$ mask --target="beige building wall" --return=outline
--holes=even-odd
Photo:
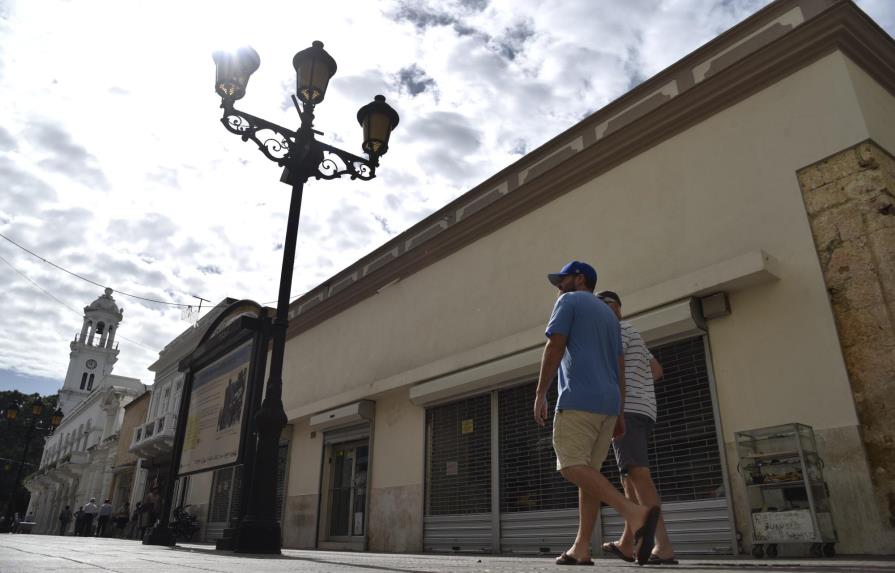
[[[402,389],[390,393],[377,400],[375,423],[372,446],[372,475],[368,523],[370,551],[422,552],[424,468],[425,410],[410,403],[407,398],[407,392]]]
[[[145,423],[149,405],[151,393],[148,390],[136,398],[124,407],[124,414],[119,432],[118,445],[114,466],[121,466],[127,464],[134,464],[137,460],[137,456],[127,452],[132,442],[135,428],[141,424]]]
[[[844,56],[835,53],[545,206],[452,255],[408,277],[287,342],[285,374],[284,401],[290,419],[355,399],[380,388],[375,383],[540,325],[546,320],[555,293],[543,276],[574,256],[592,260],[602,275],[601,285],[629,293],[750,251],[763,249],[780,261],[785,275],[779,287],[783,299],[794,292],[803,293],[796,306],[798,320],[826,308],[826,327],[832,325],[808,226],[795,175],[797,169],[868,137],[846,70]],[[794,337],[796,344],[832,348],[833,335],[791,320],[802,336]],[[826,356],[833,364],[815,366],[816,373],[844,371],[840,358]],[[419,380],[394,380],[400,386]],[[444,364],[443,370],[467,366]],[[778,310],[795,306],[788,300]]]
[[[310,430],[307,418],[294,423],[291,441],[284,515],[281,523],[284,546],[294,548],[316,548],[316,539],[320,490],[321,468],[323,452],[323,437],[321,433]]]
[[[890,93],[881,86],[862,69],[850,60],[845,60],[850,75],[851,81],[863,115],[865,124],[869,137],[891,153],[895,148],[895,121],[891,118],[895,117],[895,100]]]
[[[779,281],[731,293],[732,315],[708,323],[723,436],[729,447],[734,431],[793,421],[809,424],[818,430],[823,455],[847,452],[860,459],[856,413],[795,171],[869,137],[868,118],[879,121],[894,102],[837,51],[647,151],[451,255],[419,271],[288,341],[284,378],[284,405],[293,424],[314,413],[367,397],[398,404],[410,385],[544,342],[542,331],[556,293],[543,276],[574,257],[592,262],[600,274],[599,286],[633,297],[653,286],[760,249],[776,259]],[[850,520],[839,524],[840,552],[895,552],[892,532],[874,524]],[[748,540],[748,509],[741,491],[735,456],[728,458],[740,530]],[[831,485],[867,480],[866,467],[856,463],[826,468]],[[832,487],[837,519],[848,514],[843,508],[862,504],[867,491]],[[411,465],[418,463],[416,448],[388,452]],[[380,501],[392,482],[374,472],[374,490],[380,478]],[[292,457],[293,471],[313,458]],[[387,441],[377,432],[377,450]],[[396,550],[383,540],[381,549]]]

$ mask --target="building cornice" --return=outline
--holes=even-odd
[[[387,286],[438,261],[583,184],[837,50],[849,57],[885,88],[895,95],[895,41],[849,0],[780,0],[765,8],[503,170],[294,301],[290,306],[290,323],[287,336],[291,338],[371,296]]]
[[[89,409],[93,405],[115,394],[119,395],[119,401],[121,396],[135,395],[136,390],[130,388],[118,386],[102,386],[92,391],[78,404],[74,407],[70,413],[65,415],[53,435],[59,435],[64,433],[64,429],[70,425],[76,423],[72,420],[78,420],[80,415]],[[106,409],[102,403],[99,407],[104,410]]]

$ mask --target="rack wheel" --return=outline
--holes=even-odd
[[[809,552],[812,557],[822,557],[822,543],[812,543],[809,548]]]
[[[764,556],[764,549],[762,545],[757,544],[755,545],[754,545],[751,552],[753,557],[757,559],[762,559]]]
[[[835,543],[829,542],[831,543],[824,543],[822,548],[822,552],[824,557],[834,557],[836,553],[835,550]]]
[[[769,544],[766,548],[766,555],[770,558],[776,558],[778,555],[778,549],[777,544]]]

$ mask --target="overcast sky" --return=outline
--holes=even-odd
[[[211,53],[218,48],[250,43],[261,54],[261,64],[238,107],[294,129],[299,122],[288,96],[294,87],[293,54],[320,39],[339,65],[323,104],[317,107],[315,127],[324,133],[322,140],[359,154],[361,137],[355,111],[381,92],[402,117],[375,181],[312,181],[306,186],[293,287],[297,297],[435,210],[767,4],[767,0],[489,0],[357,2],[183,2],[0,0],[0,232],[58,265],[117,290],[175,303],[194,304],[193,294],[217,302],[227,296],[271,303],[276,299],[289,188],[279,182],[279,169],[255,148],[222,128]],[[82,309],[103,290],[62,272],[0,239],[0,389],[53,392],[61,385],[69,363],[69,343],[81,326]],[[187,327],[179,307],[138,301],[115,293],[125,312],[118,337],[121,352],[114,373],[153,382],[148,367],[166,343]],[[895,28],[895,0],[865,0],[857,3],[891,34]]]

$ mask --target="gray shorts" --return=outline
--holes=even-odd
[[[627,475],[629,466],[642,467],[649,467],[648,452],[648,441],[652,433],[655,422],[647,416],[634,413],[625,413],[625,433],[621,438],[613,440],[613,448],[618,468],[623,477]]]

